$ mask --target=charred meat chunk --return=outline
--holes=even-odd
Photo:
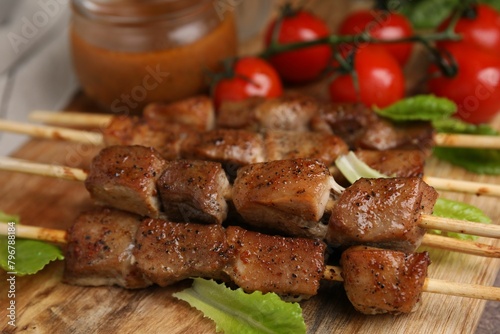
[[[144,219],[140,225],[136,236],[137,244],[133,251],[141,271],[153,282],[161,286],[166,286],[190,277],[221,278],[222,270],[227,262],[227,245],[225,231],[220,225],[207,225],[188,223],[175,223],[157,219]]]
[[[421,253],[410,253],[360,246],[356,246],[345,250],[341,256],[342,274],[344,281],[344,287],[350,301],[356,310],[362,313],[370,315],[388,313],[392,314],[409,313],[416,310],[421,301],[421,295],[425,281],[430,260],[427,252]]]
[[[92,161],[85,185],[92,198],[97,201],[113,207],[148,217],[160,217],[160,203],[156,187],[157,181],[163,170],[165,162],[158,152],[154,149],[141,146],[110,146],[102,150]]]
[[[281,232],[287,235],[311,237],[323,237],[325,232],[324,225],[319,222],[322,217],[329,198],[333,180],[326,166],[317,160],[307,159],[297,159],[295,160],[281,160],[262,163],[245,166],[239,169],[233,187],[233,201],[236,209],[246,222],[254,226]]]
[[[400,122],[396,123],[380,118],[367,127],[362,135],[358,139],[355,146],[361,148],[378,150],[399,149],[417,149],[429,155],[434,143],[434,130],[431,124],[427,122]]]
[[[80,214],[68,232],[69,237],[65,255],[64,283],[86,286],[116,285],[127,288],[145,288],[153,283],[143,276],[142,272],[138,269],[136,260],[133,254],[135,246],[135,236],[141,217],[126,212],[105,208],[99,208]]]
[[[276,130],[274,131],[268,131],[264,133],[264,141],[267,161],[305,158],[316,159],[327,165],[331,165],[341,155],[348,154],[348,147],[341,138],[331,134],[320,133],[316,132],[307,132],[285,131]]]
[[[326,103],[321,105],[318,114],[314,116],[311,122],[311,128],[315,131],[330,133],[332,133],[340,137],[352,148],[356,148],[356,142],[359,138],[373,122],[377,120],[377,116],[372,110],[361,104],[341,103]]]
[[[418,149],[428,154],[434,143],[434,131],[431,125],[427,122],[392,122],[379,116],[371,109],[361,104],[349,104],[323,104],[320,108],[318,114],[311,120],[311,128],[315,131],[332,133],[339,136],[348,144],[351,149],[361,148],[375,150],[402,149]]]
[[[401,149],[387,150],[383,151],[359,149],[355,151],[356,156],[370,167],[385,175],[395,177],[422,177],[424,172],[426,153],[420,150],[405,150]]]
[[[238,227],[231,226],[226,230],[229,247],[230,261],[224,270],[231,279],[235,283],[245,291],[250,292],[258,290],[264,293],[269,292],[274,292],[284,297],[293,299],[308,298],[316,294],[324,271],[324,260],[326,246],[323,241],[303,238],[289,238],[278,236],[272,236],[242,229]]]
[[[212,101],[208,96],[200,95],[170,103],[151,103],[146,106],[143,111],[143,116],[146,121],[151,127],[159,129],[174,123],[184,125],[194,130],[201,131],[205,131],[213,129],[215,125],[215,113]]]
[[[231,192],[231,187],[222,166],[216,162],[189,160],[167,161],[163,173],[160,177],[157,184],[164,212],[171,221],[182,222],[221,223],[226,219],[228,209],[226,198],[230,196]]]
[[[154,126],[146,120],[135,117],[118,116],[113,118],[109,124],[103,131],[104,141],[106,146],[126,145],[138,145],[155,148],[161,155],[165,159],[170,160],[179,158],[181,143],[194,132],[192,129],[184,125],[178,124],[168,124],[161,126]]]
[[[193,159],[215,161],[223,163],[224,165],[239,166],[265,161],[263,140],[260,134],[254,132],[248,131],[225,129],[221,129],[199,133],[191,137],[182,145],[181,152],[182,157],[186,159]]]
[[[383,178],[381,179],[360,179],[346,189],[336,203],[330,216],[326,238],[327,243],[335,247],[363,244],[383,248],[397,249],[406,252],[414,252],[419,245],[426,230],[418,226],[422,214],[431,214],[438,195],[436,191],[419,178]]]
[[[244,129],[253,131],[270,130],[309,131],[309,124],[312,118],[318,111],[318,103],[311,97],[295,93],[290,93],[279,97],[270,99],[258,98],[251,98],[243,101],[231,102],[226,102],[221,105],[218,115],[217,122],[217,126],[220,128]]]

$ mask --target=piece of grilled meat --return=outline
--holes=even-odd
[[[65,254],[64,282],[69,284],[87,286],[117,285],[127,288],[145,288],[153,283],[146,278],[138,267],[134,253],[136,232],[141,221],[141,217],[130,213],[114,209],[100,208],[84,212],[80,214],[68,232],[68,242]]]
[[[332,211],[328,225],[328,231],[326,235],[327,244],[337,247],[363,244],[377,247],[401,250],[405,252],[414,252],[420,244],[426,230],[418,226],[422,214],[431,214],[438,195],[436,191],[419,178],[384,178],[380,179],[360,179],[346,189],[337,201]]]
[[[320,222],[325,210],[326,205],[335,182],[324,164],[316,160],[304,159],[275,161],[245,166],[239,169],[233,187],[233,202],[237,211],[246,222],[254,226],[277,231],[286,235],[323,238],[327,227]]]
[[[155,219],[144,219],[139,226],[136,237],[136,246],[134,250],[134,255],[137,261],[137,266],[146,277],[156,284],[166,286],[190,277],[221,278],[223,268],[227,262],[227,253],[228,247],[225,232],[221,225],[205,225],[189,223],[173,223],[165,220]]]
[[[274,292],[288,299],[303,299],[308,298],[316,294],[323,276],[325,265],[325,254],[326,246],[320,239],[290,238],[278,236],[272,236],[243,229],[239,227],[231,226],[226,230],[229,249],[229,262],[224,271],[236,284],[244,290],[250,292],[258,290],[264,293],[269,292]]]
[[[370,315],[388,313],[392,314],[409,313],[416,310],[420,303],[424,283],[427,276],[427,268],[431,261],[427,253],[406,253],[397,251],[360,246],[355,246],[344,251],[341,256],[342,274],[344,281],[344,288],[350,301],[356,310],[362,313]]]
[[[160,216],[160,202],[157,190],[156,184],[164,169],[165,161],[155,149],[141,146],[113,146],[102,149],[92,161],[90,169],[85,185],[92,198],[107,205],[144,216],[156,218]]]
[[[304,131],[309,131],[310,127],[309,124],[314,115],[318,114],[319,103],[311,97],[296,93],[289,93],[280,97],[269,99],[258,97],[249,98],[243,101],[229,102],[224,102],[219,109],[217,116],[217,128],[222,128],[243,129],[252,131],[273,130]]]
[[[158,191],[160,196],[163,210],[171,221],[186,222],[197,222],[221,224],[226,219],[228,212],[228,206],[226,201],[231,195],[231,186],[221,165],[216,162],[192,160],[176,160],[166,162],[163,172],[157,182]]]

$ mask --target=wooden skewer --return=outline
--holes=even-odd
[[[426,278],[423,288],[423,291],[427,292],[444,294],[472,298],[483,299],[487,300],[500,301],[500,288],[495,287],[491,287],[473,284],[467,284],[441,280]],[[54,242],[63,244],[67,243],[67,232],[63,230],[50,229],[33,226],[20,225],[16,225],[16,237]],[[341,275],[342,271],[341,267],[327,265],[323,274],[323,278],[327,280],[340,281],[344,281]],[[0,235],[7,235],[8,222],[0,222]]]
[[[29,119],[34,121],[43,122],[54,125],[89,127],[104,127],[109,124],[113,116],[112,115],[92,114],[77,112],[68,112],[60,113],[52,111],[42,111],[38,110],[33,112],[29,115]],[[500,149],[500,136],[457,134],[439,133],[434,136],[435,146],[448,147],[478,148],[493,149]]]
[[[87,174],[84,170],[64,166],[50,165],[35,163],[24,160],[7,157],[0,157],[0,170],[4,170],[51,177],[60,178],[78,181],[85,181]],[[465,221],[438,217],[430,215],[426,215],[422,214],[419,225],[424,228],[455,232],[495,238],[500,238],[500,226],[491,224],[481,224]]]
[[[421,245],[433,248],[452,251],[473,255],[496,258],[500,258],[500,248],[494,246],[476,242],[461,240],[456,239],[428,233],[426,233],[423,237]]]
[[[67,243],[67,232],[63,230],[50,229],[41,227],[16,224],[15,227],[15,233],[16,237],[28,239],[45,241],[64,244]],[[8,222],[0,222],[0,235],[8,235],[8,229],[9,227]]]
[[[97,132],[85,131],[69,129],[65,128],[48,126],[28,124],[19,122],[4,120],[0,120],[0,130],[16,133],[25,134],[35,137],[52,139],[65,140],[84,143],[94,145],[102,145],[104,142],[102,134]]]
[[[0,170],[24,173],[57,178],[76,181],[84,181],[87,177],[87,173],[81,169],[55,165],[51,165],[39,163],[36,163],[19,159],[5,157],[0,159]]]
[[[79,130],[68,129],[64,128],[35,125],[3,120],[0,120],[0,131],[7,131],[19,133],[42,138],[68,140],[93,145],[104,145],[104,139],[101,133]],[[423,178],[426,183],[438,190],[462,192],[479,195],[494,196],[500,197],[500,185],[496,185],[466,181],[452,180],[427,176]],[[96,115],[100,117],[104,115]]]
[[[419,225],[424,228],[429,229],[435,229],[466,234],[489,237],[494,238],[500,238],[500,226],[492,224],[483,224],[473,223],[466,221],[448,218],[444,218],[435,216],[427,215],[421,215],[421,219]]]
[[[430,185],[436,189],[446,191],[452,191],[468,193],[479,195],[496,196],[500,197],[500,185],[496,185],[485,183],[457,180],[453,180],[428,176],[424,176],[423,179],[426,183]]]
[[[434,136],[435,146],[446,147],[476,148],[491,149],[500,149],[500,136],[477,135],[461,134],[455,134],[439,133]]]
[[[70,126],[83,127],[95,127],[102,128],[108,126],[114,116],[107,114],[92,114],[80,112],[71,112],[71,111],[62,113],[53,111],[41,110],[35,110],[29,114],[28,118],[33,121],[41,122],[54,125]]]

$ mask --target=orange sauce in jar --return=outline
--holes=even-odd
[[[206,72],[219,69],[222,59],[235,56],[237,49],[237,39],[234,19],[231,13],[225,13],[224,17],[217,15],[212,1],[196,0],[169,0],[159,1],[117,0],[113,1],[93,0],[74,0],[71,33],[71,43],[74,67],[84,92],[104,109],[117,113],[139,113],[145,105],[151,102],[169,102],[205,92],[208,87]]]

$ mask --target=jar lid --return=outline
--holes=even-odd
[[[167,19],[171,21],[177,18],[181,18],[185,20],[187,16],[195,15],[200,11],[204,10],[211,2],[210,0],[73,0],[73,8],[82,15],[99,21],[117,24],[137,24],[159,20],[163,20]]]

